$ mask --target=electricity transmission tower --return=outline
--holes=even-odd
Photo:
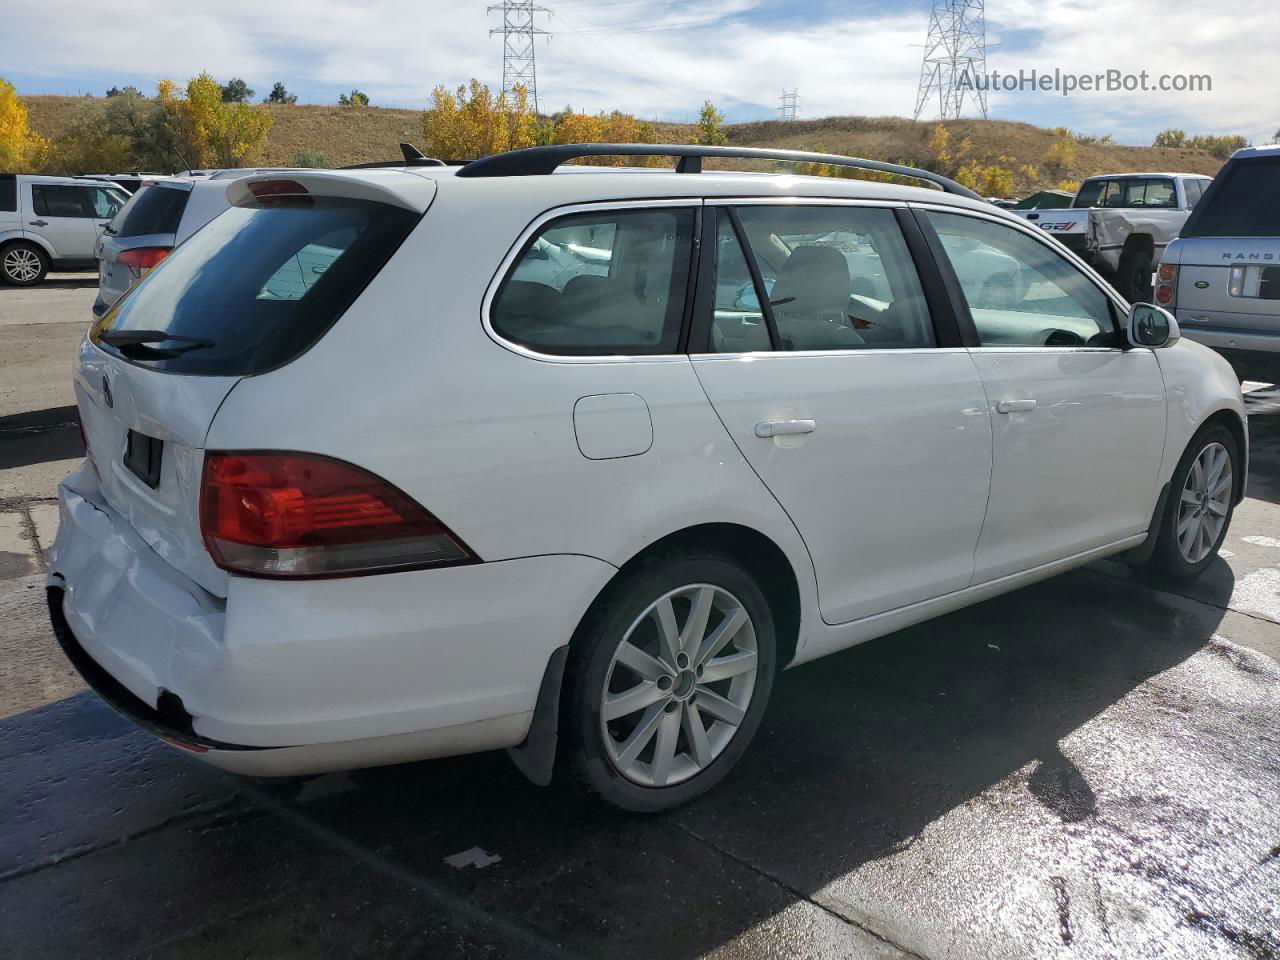
[[[798,88],[789,93],[784,88],[780,98],[781,104],[779,109],[780,115],[782,121],[794,121],[798,119],[799,99],[798,92]]]
[[[502,94],[506,97],[509,105],[514,103],[514,91],[517,86],[523,86],[535,112],[538,108],[535,56],[535,37],[540,36],[551,37],[551,32],[536,27],[534,13],[550,13],[547,8],[535,5],[533,0],[504,0],[501,4],[487,7],[487,13],[502,12],[502,27],[490,29],[490,36],[502,34],[504,42]]]
[[[931,103],[937,106],[939,120],[959,119],[965,106],[966,97],[971,96],[983,118],[988,115],[987,91],[977,89],[978,77],[986,72],[985,0],[934,0],[914,116],[917,121]]]

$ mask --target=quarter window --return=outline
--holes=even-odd
[[[934,345],[930,317],[916,272],[892,210],[865,206],[788,206],[736,207],[742,230],[759,272],[760,286],[754,283],[727,210],[718,213],[716,299],[710,346],[714,352],[740,352],[771,349],[771,342],[784,351],[923,348]]]
[[[496,296],[490,315],[494,331],[511,340],[541,352],[566,355],[640,355],[673,353],[678,349],[690,270],[695,207],[675,209],[639,209],[575,214],[551,221],[528,243]]]
[[[1109,298],[1084,273],[1046,243],[1017,229],[976,217],[934,212],[928,214],[963,291],[981,346],[1045,347],[1114,346],[1116,341],[1115,323]]]

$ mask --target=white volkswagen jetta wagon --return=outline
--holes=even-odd
[[[1248,436],[1238,380],[1215,353],[1179,338],[1175,320],[1154,306],[1130,307],[1065,247],[939,176],[875,162],[765,150],[597,145],[520,150],[467,164],[254,175],[229,184],[230,209],[182,244],[94,325],[73,374],[89,456],[60,487],[61,521],[48,581],[53,627],[72,661],[110,703],[170,743],[222,768],[257,775],[290,775],[505,748],[534,781],[549,782],[555,768],[627,810],[661,810],[707,791],[735,765],[759,725],[777,672],[1115,553],[1191,577],[1212,563],[1244,486]],[[746,162],[808,160],[915,177],[941,190],[861,180],[702,170],[707,156]],[[609,170],[568,161],[601,154],[676,156],[676,169]]]

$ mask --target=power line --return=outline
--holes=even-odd
[[[966,94],[971,92],[982,117],[986,118],[988,108],[986,91],[978,89],[977,77],[986,71],[985,0],[934,0],[926,44],[914,117],[918,121],[928,105],[937,103],[939,120],[958,119],[964,110]]]
[[[502,94],[509,106],[515,102],[516,87],[522,87],[530,100],[536,114],[538,107],[535,54],[535,41],[538,36],[551,36],[549,31],[538,28],[535,23],[535,13],[552,13],[547,8],[535,5],[533,0],[503,0],[502,4],[487,7],[487,13],[502,12],[502,27],[490,29],[490,36],[502,34],[504,42]]]

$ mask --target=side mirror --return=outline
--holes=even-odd
[[[1130,344],[1135,347],[1158,348],[1170,346],[1177,342],[1180,337],[1180,331],[1176,320],[1170,312],[1153,304],[1140,303],[1132,305],[1127,321],[1126,335]]]

